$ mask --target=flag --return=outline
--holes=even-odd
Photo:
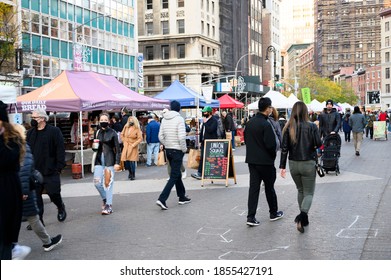
[[[311,102],[310,88],[303,88],[301,89],[303,102],[306,104],[310,104]]]

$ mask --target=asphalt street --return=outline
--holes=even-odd
[[[230,178],[228,188],[222,183],[206,181],[203,188],[200,181],[190,177],[191,169],[187,169],[188,176],[184,181],[188,196],[192,199],[191,204],[179,205],[174,188],[167,202],[168,210],[163,212],[155,203],[168,178],[166,166],[152,167],[138,165],[135,181],[129,181],[125,172],[116,173],[114,189],[113,214],[109,216],[101,216],[101,200],[92,182],[92,174],[87,172],[84,179],[73,179],[69,167],[62,174],[62,192],[68,214],[66,221],[61,223],[56,220],[57,210],[45,194],[45,212],[44,219],[50,235],[63,234],[63,243],[51,252],[44,252],[41,242],[34,233],[25,229],[26,223],[22,224],[19,243],[33,248],[27,259],[36,260],[223,260],[391,260],[391,220],[389,216],[391,209],[391,156],[390,141],[376,141],[364,138],[360,156],[355,155],[352,142],[343,142],[339,162],[341,173],[337,176],[331,173],[322,178],[317,177],[317,184],[313,202],[309,215],[310,223],[304,234],[297,232],[293,219],[299,213],[296,197],[297,192],[288,171],[286,180],[278,175],[275,186],[280,210],[286,214],[281,220],[270,222],[264,191],[260,197],[257,216],[262,225],[251,228],[246,225],[248,184],[249,178],[247,165],[245,161],[245,146],[237,147],[234,156],[237,184]],[[278,155],[276,167],[280,164]]]

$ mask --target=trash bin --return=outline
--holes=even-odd
[[[82,165],[79,163],[75,164],[72,164],[72,175],[73,179],[81,179],[82,177]]]

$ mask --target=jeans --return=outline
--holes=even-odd
[[[166,153],[167,159],[171,167],[171,172],[170,177],[165,186],[162,192],[159,197],[159,199],[163,204],[167,200],[173,187],[175,185],[178,198],[185,198],[186,191],[184,185],[182,181],[181,167],[183,162],[184,153],[182,151],[173,149],[166,149]]]
[[[298,192],[297,197],[299,207],[301,212],[309,213],[308,212],[311,206],[315,189],[316,179],[316,171],[315,164],[314,160],[304,161],[297,161],[289,160],[289,166],[292,178],[295,183]]]
[[[160,143],[149,143],[147,146],[147,160],[146,164],[149,165],[151,165],[152,161],[152,153],[154,156],[154,164],[157,164],[158,160],[158,156],[160,145]]]
[[[248,198],[248,213],[247,218],[255,218],[256,212],[258,204],[260,189],[261,182],[263,181],[265,185],[265,192],[270,214],[274,214],[278,211],[277,196],[275,192],[274,185],[276,178],[276,168],[272,165],[260,165],[248,164],[249,168],[250,178],[250,182]]]
[[[370,139],[373,139],[373,127],[366,127],[365,129],[366,133],[366,137],[368,137],[368,133],[370,135]]]
[[[136,162],[134,161],[125,161],[124,164],[125,169],[130,171],[134,173],[135,175],[136,167]]]
[[[204,145],[201,145],[200,149],[201,153],[200,156],[200,160],[198,168],[198,172],[197,170],[199,176],[202,176],[203,160],[204,149]]]
[[[96,165],[94,171],[94,184],[100,195],[103,201],[104,200],[106,199],[106,204],[111,205],[112,205],[113,193],[114,174],[115,174],[114,170],[114,166],[110,166],[106,167],[105,165],[104,154],[102,153],[101,159],[102,165]],[[105,180],[104,171],[105,169],[109,169],[111,174],[111,178],[109,184],[107,188],[103,186]]]
[[[350,142],[350,138],[351,132],[350,131],[348,132],[344,132],[345,138],[345,143],[346,141]]]
[[[234,131],[231,131],[232,135],[232,141],[231,139],[232,145],[232,149],[235,149],[235,138],[236,130],[232,130]]]

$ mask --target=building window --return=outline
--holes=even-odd
[[[388,35],[386,38],[385,36],[385,47],[389,47],[390,45],[390,40]]]
[[[146,0],[146,9],[148,10],[151,9],[149,10],[153,9],[153,0]]]
[[[147,22],[145,25],[145,35],[153,35],[153,22]]]
[[[161,48],[161,53],[162,51],[161,56],[162,54],[161,58],[164,60],[170,59],[169,58],[169,45],[162,45]]]
[[[151,75],[147,76],[146,77],[146,83],[147,87],[152,88],[156,86],[155,83],[155,76]]]
[[[154,58],[154,50],[153,46],[146,46],[145,50],[146,50],[145,56],[146,60],[153,60]]]
[[[390,93],[390,84],[386,84],[385,87],[385,89],[386,93]]]
[[[179,82],[185,85],[186,83],[186,74],[178,74],[178,78]]]
[[[171,75],[162,75],[162,85],[163,87],[167,87],[171,85]]]
[[[212,3],[212,14],[216,13],[215,12],[215,5],[214,1],[210,2]]]
[[[388,79],[390,78],[390,68],[385,68],[385,78]]]
[[[168,34],[169,34],[169,22],[167,21],[162,21],[161,23],[162,29],[162,33],[163,35]]]
[[[207,57],[210,57],[211,51],[210,52],[210,47],[207,47]]]
[[[214,39],[215,36],[215,26],[212,26],[212,35]]]
[[[385,30],[386,32],[390,30],[389,22],[385,22]]]
[[[203,44],[201,47],[201,56],[204,57],[205,55],[205,47]]]
[[[177,47],[177,58],[180,59],[185,58],[185,44],[178,44]]]
[[[182,20],[177,20],[178,32],[180,34],[186,33],[185,32],[185,23],[184,19],[180,19]]]
[[[207,23],[207,35],[209,38],[210,34],[210,25],[211,24]]]
[[[177,3],[178,8],[183,7],[184,7],[184,0],[178,0]]]
[[[390,62],[390,52],[386,52],[385,55],[385,62]]]
[[[168,9],[169,7],[169,0],[162,0],[162,9]]]
[[[204,34],[204,21],[201,21],[201,34]]]

